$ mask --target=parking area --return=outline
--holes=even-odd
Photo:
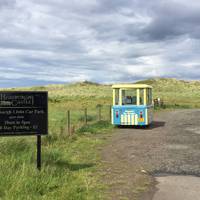
[[[155,114],[153,125],[146,129],[144,128],[133,128],[129,127],[125,128],[117,128],[116,132],[102,152],[102,159],[105,164],[104,182],[109,186],[108,193],[109,199],[142,199],[149,200],[154,198],[159,186],[155,177],[162,175],[185,175],[200,176],[200,110],[189,109],[179,110],[160,112]]]

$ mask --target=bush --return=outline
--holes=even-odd
[[[93,133],[91,134],[99,133],[101,130],[101,132],[105,132],[107,130],[111,129],[113,126],[109,123],[111,122],[105,121],[100,121],[93,124],[89,125],[87,125],[83,126],[77,130],[78,135],[79,134],[84,133]]]

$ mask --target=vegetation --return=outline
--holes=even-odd
[[[65,199],[69,200],[96,199],[103,199],[102,194],[102,189],[103,185],[99,183],[97,172],[100,162],[99,154],[97,148],[105,142],[105,135],[112,130],[112,126],[109,121],[110,87],[86,82],[77,84],[65,85],[55,85],[27,88],[20,88],[20,90],[49,91],[49,135],[42,138],[42,169],[40,173],[36,168],[36,137],[16,137],[9,138],[5,137],[0,139],[0,153],[1,157],[0,166],[0,199],[22,199]],[[75,133],[71,137],[67,131],[67,110],[71,111],[71,127],[75,127]],[[98,121],[99,109],[98,105],[104,105],[101,109],[101,121]],[[84,109],[88,107],[87,114],[87,126],[85,123]],[[97,137],[94,135],[98,133],[102,133]],[[14,88],[9,90],[16,90]]]
[[[166,79],[154,79],[143,81],[137,82],[140,83],[144,83],[152,85],[154,89],[154,98],[160,97],[160,98],[164,100],[165,106],[167,108],[200,108],[200,81],[187,81],[174,79],[170,79],[164,78]]]
[[[113,129],[110,123],[109,109],[112,102],[112,91],[110,85],[100,85],[95,83],[86,82],[66,85],[55,85],[27,88],[21,88],[21,90],[33,90],[35,91],[48,90],[49,94],[49,135],[42,138],[42,152],[43,164],[41,173],[36,170],[36,138],[32,137],[6,138],[1,138],[0,143],[0,199],[32,199],[66,199],[70,200],[95,199],[104,199],[103,194],[104,186],[99,183],[98,171],[100,159],[98,149],[105,141],[105,135]],[[190,82],[180,81],[173,79],[157,79],[139,82],[151,84],[154,88],[154,98],[161,97],[166,103],[166,107],[174,108],[181,107],[200,107],[200,103],[199,99],[200,95],[200,82]],[[69,137],[67,130],[67,110],[71,110],[71,125],[75,130],[75,134]],[[84,109],[88,107],[88,125],[84,124]],[[98,109],[97,105],[104,105],[101,109],[101,116],[102,120],[98,123]]]
[[[36,168],[36,153],[35,138],[2,138],[0,149],[1,154],[0,169],[0,198],[12,200],[17,199],[23,200],[31,199],[67,199],[71,200],[80,199],[102,199],[102,193],[100,191],[102,187],[98,182],[98,176],[92,176],[98,166],[99,157],[97,153],[94,149],[101,144],[103,140],[101,138],[97,139],[97,138],[92,139],[92,135],[75,137],[68,139],[51,135],[43,138],[42,151],[43,151],[42,156],[43,161],[42,164],[42,170],[40,173]]]

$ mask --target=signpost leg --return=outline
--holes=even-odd
[[[37,169],[40,170],[41,170],[41,135],[37,135]]]

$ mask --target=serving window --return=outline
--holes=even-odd
[[[147,105],[151,105],[152,103],[152,89],[148,88],[147,91]]]
[[[115,89],[113,90],[114,94],[114,105],[119,105],[119,89]]]
[[[148,88],[131,88],[125,89],[125,88],[123,89],[113,89],[113,105],[151,105],[152,103],[152,89]]]
[[[140,105],[144,105],[144,97],[145,99],[144,94],[144,89],[139,89],[139,97]]]
[[[122,90],[122,105],[137,105],[137,90],[135,89],[130,89],[126,90]]]

